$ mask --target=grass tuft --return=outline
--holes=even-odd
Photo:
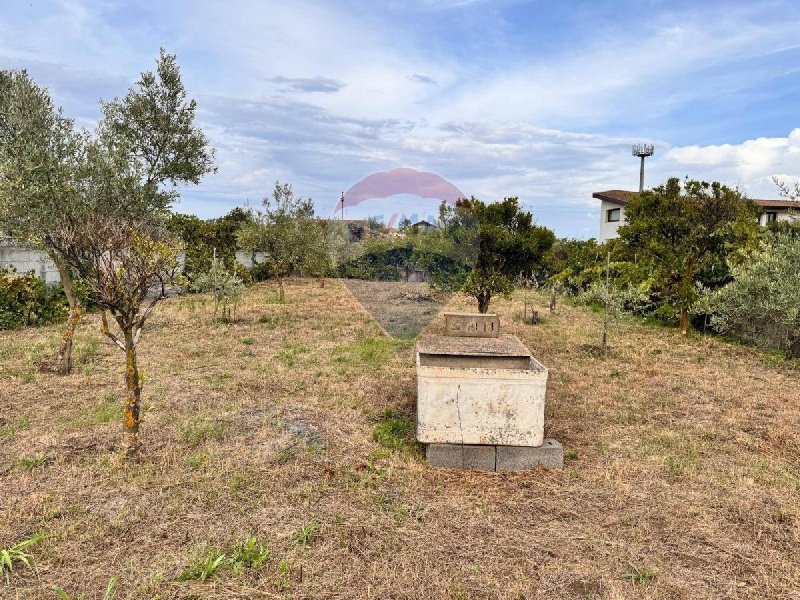
[[[382,420],[374,429],[372,435],[372,440],[387,448],[394,450],[409,450],[417,446],[414,437],[415,422],[411,417],[405,414],[394,411],[388,408],[383,413]]]
[[[214,440],[218,441],[224,438],[226,430],[226,423],[216,420],[201,419],[199,420],[191,421],[185,425],[180,434],[180,441],[192,447],[196,447],[208,440]]]
[[[31,568],[32,555],[28,554],[27,549],[39,543],[47,537],[45,533],[37,533],[36,535],[24,540],[9,548],[5,549],[0,549],[0,574],[4,574],[7,584],[8,584],[15,567],[21,565],[27,568]]]
[[[304,549],[318,536],[320,527],[319,521],[316,518],[304,525],[292,536],[292,540],[303,549]]]
[[[629,570],[621,574],[622,579],[627,579],[638,584],[646,584],[653,580],[655,576],[654,572],[648,568],[640,567],[631,562],[628,563]]]

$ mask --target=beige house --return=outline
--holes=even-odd
[[[600,233],[598,239],[600,243],[618,237],[617,229],[625,223],[625,206],[639,193],[622,190],[609,190],[593,193],[592,197],[601,201],[600,220]],[[762,208],[763,212],[759,219],[760,224],[765,225],[771,222],[800,219],[800,202],[788,200],[774,200],[750,199],[756,204]]]

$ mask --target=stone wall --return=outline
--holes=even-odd
[[[47,254],[35,249],[18,245],[8,238],[0,239],[0,270],[15,268],[18,273],[33,271],[36,275],[50,284],[58,283],[60,279],[57,268]]]
[[[18,245],[8,238],[0,238],[0,270],[15,268],[18,273],[33,271],[36,275],[50,284],[59,283],[60,279],[57,268],[48,255],[36,249]],[[235,260],[247,268],[252,268],[254,265],[252,253],[237,251]],[[266,253],[256,251],[255,256],[256,262],[260,263],[266,260]],[[181,253],[178,260],[183,264],[185,254]]]

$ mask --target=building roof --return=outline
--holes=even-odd
[[[627,191],[623,190],[607,190],[593,193],[592,197],[598,199],[618,204],[623,206],[627,204],[634,198],[638,196],[638,192]],[[800,201],[796,201],[784,199],[760,199],[748,198],[754,203],[764,208],[795,208],[800,209]]]

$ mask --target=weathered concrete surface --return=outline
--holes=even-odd
[[[440,336],[428,336],[419,341],[417,357],[418,390],[417,413],[417,440],[427,444],[460,444],[538,446],[544,441],[544,404],[548,370],[534,359],[520,341],[513,336],[504,335],[498,338],[451,338]],[[472,364],[464,362],[477,358]],[[483,363],[491,367],[476,366]]]
[[[500,333],[500,324],[498,315],[487,313],[445,313],[445,335],[457,337],[497,337]]]
[[[496,471],[519,471],[532,469],[539,465],[552,469],[559,470],[563,469],[564,455],[563,446],[555,440],[547,438],[541,446],[537,447],[513,446],[496,446]]]
[[[426,449],[426,457],[430,465],[435,467],[495,471],[496,451],[495,446],[466,445],[453,444],[429,444]]]

